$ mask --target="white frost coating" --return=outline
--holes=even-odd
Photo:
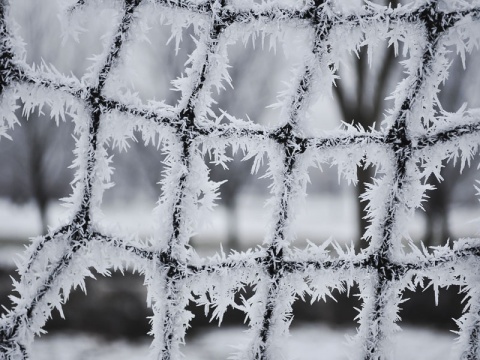
[[[448,50],[452,46],[462,59],[480,44],[479,1],[415,1],[395,9],[366,2],[333,0],[314,6],[313,1],[172,1],[168,0],[84,1],[61,1],[65,37],[79,38],[88,17],[109,7],[115,15],[101,51],[82,80],[61,74],[50,65],[27,66],[23,46],[7,10],[0,19],[0,54],[13,53],[11,60],[0,59],[0,137],[6,137],[16,122],[17,99],[23,101],[25,114],[48,108],[56,124],[70,116],[75,126],[75,176],[71,189],[69,222],[45,237],[35,238],[18,266],[22,278],[15,286],[14,308],[0,319],[0,360],[23,360],[35,335],[39,335],[53,308],[61,309],[72,287],[84,287],[84,277],[91,276],[90,267],[107,276],[112,269],[132,268],[144,274],[148,293],[147,304],[153,308],[151,359],[179,359],[192,314],[185,309],[191,300],[204,307],[206,314],[221,324],[228,308],[242,310],[249,325],[250,344],[233,355],[233,359],[285,359],[284,344],[290,326],[293,302],[306,296],[326,302],[335,290],[349,293],[357,283],[363,303],[357,317],[358,333],[352,340],[351,357],[361,359],[390,359],[404,289],[428,286],[438,288],[454,284],[463,286],[468,297],[464,315],[459,321],[459,345],[468,359],[479,358],[480,308],[479,265],[480,239],[465,239],[428,251],[411,243],[409,253],[402,248],[401,238],[410,239],[406,228],[416,209],[421,208],[432,176],[439,178],[443,160],[461,161],[461,167],[468,166],[480,143],[480,110],[463,107],[455,113],[445,112],[438,100],[439,87],[449,74]],[[243,252],[219,253],[210,258],[199,257],[188,243],[218,203],[221,182],[212,182],[205,157],[227,170],[233,155],[226,153],[229,148],[243,153],[245,160],[254,158],[253,174],[265,161],[270,188],[268,232],[261,247]],[[307,110],[317,96],[330,96],[344,55],[357,52],[366,45],[370,64],[383,40],[403,53],[406,78],[398,84],[392,95],[394,103],[377,130],[347,125],[308,138]],[[347,182],[356,184],[358,166],[375,166],[378,175],[361,197],[367,202],[370,225],[363,237],[371,242],[368,248],[356,254],[353,246],[343,249],[332,238],[320,245],[309,243],[306,249],[296,249],[292,222],[305,200],[310,167],[335,166]],[[219,116],[211,108],[215,104],[212,94],[232,85],[226,48],[240,39],[245,43],[260,36],[263,46],[289,48],[292,32],[302,34],[301,56],[275,106],[281,109],[280,127],[269,127],[234,117],[224,108]],[[134,234],[123,234],[105,225],[100,209],[104,190],[110,188],[115,159],[108,155],[109,147],[127,151],[132,140],[155,145],[165,156],[165,170],[160,180],[162,193],[154,212],[157,219],[155,235],[144,243]],[[151,100],[145,104],[127,87],[125,61],[131,54],[129,42],[146,40],[150,30],[144,18],[157,16],[160,23],[171,26],[171,39],[179,48],[184,30],[193,25],[195,49],[189,56],[184,76],[171,83],[182,95],[175,107]]]

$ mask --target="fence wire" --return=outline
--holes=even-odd
[[[385,359],[391,356],[388,343],[394,333],[403,290],[427,280],[435,286],[463,285],[470,299],[464,316],[459,321],[462,359],[479,359],[480,302],[478,281],[480,246],[479,239],[461,239],[430,253],[414,247],[412,252],[405,253],[399,241],[405,232],[404,226],[424,197],[428,175],[438,170],[442,161],[459,152],[466,162],[480,140],[480,117],[474,108],[450,115],[436,108],[438,87],[448,73],[447,46],[461,44],[467,52],[477,40],[480,8],[469,2],[418,1],[394,8],[367,3],[353,11],[342,11],[335,1],[288,2],[153,0],[123,0],[118,27],[103,57],[99,56],[89,79],[80,81],[60,74],[46,67],[27,66],[10,18],[8,0],[0,0],[0,129],[3,135],[16,121],[14,114],[18,99],[33,106],[50,104],[56,116],[65,111],[74,118],[78,138],[75,153],[76,178],[71,202],[75,213],[67,224],[33,241],[19,270],[22,279],[14,285],[18,294],[13,307],[0,321],[0,357],[4,359],[28,359],[28,347],[55,307],[60,309],[72,287],[81,286],[91,267],[104,274],[112,267],[131,266],[145,274],[149,303],[155,313],[152,319],[152,358],[178,358],[191,315],[185,308],[190,300],[214,309],[214,317],[221,319],[228,306],[244,311],[249,321],[251,343],[235,356],[248,359],[282,359],[281,340],[288,332],[292,303],[306,292],[320,300],[334,290],[358,283],[362,305],[352,357],[366,359]],[[227,143],[251,146],[253,155],[269,154],[269,172],[273,181],[274,225],[260,248],[202,259],[188,246],[200,194],[217,191],[200,186],[196,178],[209,171],[201,165],[206,147],[223,154]],[[224,121],[211,117],[211,88],[224,80],[227,68],[221,58],[222,42],[234,33],[268,28],[272,32],[287,27],[311,31],[312,40],[309,52],[283,102],[285,118],[281,126],[273,128],[238,120]],[[361,34],[361,43],[377,36],[397,46],[398,42],[413,46],[407,78],[397,87],[395,106],[381,130],[348,128],[307,138],[299,128],[309,102],[318,87],[331,87],[338,66],[337,51],[348,32]],[[371,185],[364,198],[369,201],[369,247],[357,253],[350,249],[333,256],[322,245],[300,250],[292,248],[291,220],[295,215],[292,204],[303,196],[301,186],[309,157],[329,163],[349,162],[350,171],[363,161],[381,165],[384,176]],[[163,141],[169,167],[163,180],[165,189],[160,201],[158,234],[146,244],[131,236],[114,236],[102,230],[102,221],[96,218],[110,167],[106,147],[120,126],[126,129],[120,138],[136,128],[147,138],[158,135]],[[174,22],[181,18],[185,27],[196,21],[198,39],[177,107],[156,103],[143,104],[108,91],[108,80],[121,61],[123,50],[142,20],[139,9],[148,5]],[[81,0],[68,9],[68,16],[78,16],[95,1]],[[256,294],[239,302],[237,295],[246,286],[252,286]]]

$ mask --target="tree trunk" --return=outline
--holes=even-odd
[[[238,217],[237,210],[237,205],[236,196],[234,196],[229,198],[229,201],[225,201],[225,208],[227,212],[227,241],[225,245],[225,250],[227,254],[232,250],[241,251],[241,245],[239,235]]]
[[[47,210],[47,202],[42,200],[37,199],[37,203],[39,211],[40,219],[41,221],[42,235],[46,235],[48,233],[48,229]]]
[[[38,207],[41,221],[42,230],[42,235],[45,235],[48,231],[46,215],[48,199],[46,174],[43,167],[46,150],[46,139],[41,133],[35,122],[41,121],[38,117],[34,117],[24,124],[30,144],[29,151],[29,173],[33,199],[36,203]]]
[[[423,242],[425,246],[436,246],[445,244],[450,235],[448,223],[449,218],[448,215],[448,208],[449,200],[448,195],[450,190],[448,185],[444,182],[440,183],[433,181],[436,187],[429,195],[430,197],[425,207],[427,222],[427,227],[425,237]]]

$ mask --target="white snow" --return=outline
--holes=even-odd
[[[293,226],[298,240],[294,245],[300,246],[307,239],[315,243],[321,243],[331,236],[341,243],[349,243],[356,240],[356,206],[354,197],[349,191],[337,195],[320,194],[308,197],[303,207],[298,210]],[[32,203],[18,205],[4,199],[0,199],[0,263],[7,245],[18,251],[18,243],[23,244],[31,237],[39,235],[41,231],[41,225],[37,207]],[[144,238],[152,236],[156,219],[153,211],[155,204],[144,197],[126,202],[120,201],[102,206],[105,226],[119,233],[134,233]],[[269,210],[264,203],[264,197],[247,194],[239,198],[237,217],[238,216],[239,236],[245,248],[261,244],[266,232],[265,225],[270,218]],[[207,248],[216,247],[227,238],[227,210],[220,205],[216,207],[207,220],[201,227],[193,241],[199,248],[203,246]],[[479,232],[480,207],[458,207],[452,209],[450,215],[450,228],[454,238],[476,236]],[[60,202],[49,205],[47,216],[51,227],[55,228],[65,221],[66,208]],[[409,232],[413,239],[420,239],[424,231],[425,223],[423,213],[419,212],[409,224]]]
[[[150,341],[129,342],[120,340],[109,342],[85,335],[52,335],[44,336],[33,343],[32,360],[125,360],[137,360],[148,358]],[[311,360],[348,360],[348,348],[345,335],[352,335],[355,329],[332,329],[323,324],[296,327],[291,330],[291,336],[288,341],[286,359]],[[424,360],[444,360],[455,359],[454,338],[453,334],[432,329],[408,327],[397,335],[394,347],[394,359],[399,360],[419,359]],[[187,344],[182,350],[186,360],[220,360],[228,359],[237,346],[247,345],[248,337],[242,332],[242,328],[226,328],[207,331],[191,339],[187,338]]]

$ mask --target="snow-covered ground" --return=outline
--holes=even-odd
[[[339,242],[349,242],[355,239],[356,233],[356,206],[353,195],[348,190],[339,195],[320,195],[308,197],[304,205],[298,209],[294,226],[298,239],[308,238],[313,241],[333,235]],[[142,199],[125,202],[119,201],[102,207],[105,217],[104,221],[112,227],[124,232],[135,232],[142,236],[148,236],[152,234],[155,219],[152,213],[155,203]],[[25,239],[39,234],[41,227],[38,211],[35,204],[17,205],[0,198],[0,240],[7,239]],[[246,245],[251,245],[262,239],[265,233],[265,224],[270,218],[269,208],[264,205],[266,198],[253,195],[246,195],[240,198],[237,215],[239,223],[239,233]],[[480,206],[471,208],[458,208],[451,211],[450,216],[450,228],[455,236],[472,236],[480,231]],[[198,241],[207,242],[218,242],[227,236],[227,210],[221,206],[217,206],[199,231]],[[53,203],[48,210],[49,225],[55,227],[64,220],[67,210],[59,203]],[[425,225],[423,216],[421,212],[412,220],[409,231],[413,237],[421,236]]]
[[[47,335],[34,342],[31,360],[127,360],[143,360],[147,358],[150,342],[146,341],[131,343],[124,341],[118,341],[108,342],[84,335]],[[286,345],[285,359],[312,360],[348,360],[348,351],[355,351],[346,345],[346,334],[344,330],[332,329],[323,325],[295,327]],[[407,328],[398,334],[393,351],[393,359],[402,360],[445,360],[458,358],[454,346],[454,335],[429,329]],[[206,332],[187,341],[187,345],[182,350],[187,360],[213,360],[228,359],[238,346],[246,345],[249,340],[241,328],[219,328],[221,329]],[[353,329],[346,333],[352,335]]]
[[[319,243],[331,237],[341,243],[350,243],[356,239],[356,206],[353,195],[347,190],[339,195],[321,195],[308,197],[304,205],[298,210],[293,225],[297,238],[294,246],[304,247],[307,239],[315,243]],[[20,206],[0,198],[0,265],[13,265],[13,254],[20,252],[24,249],[17,245],[25,243],[28,238],[40,234],[41,226],[37,208],[32,203]],[[152,213],[155,204],[143,198],[126,203],[121,201],[105,205],[102,209],[105,215],[103,222],[109,228],[121,233],[135,233],[142,237],[152,236],[155,219]],[[247,195],[240,198],[237,214],[238,220],[239,236],[244,248],[251,247],[261,244],[267,230],[266,225],[272,217],[269,208],[264,206],[265,198],[252,195]],[[209,255],[218,250],[227,237],[228,213],[224,207],[217,206],[198,231],[192,243],[201,254]],[[479,235],[480,225],[480,207],[473,208],[457,208],[450,213],[450,228],[454,238]],[[67,211],[59,202],[50,206],[48,212],[49,224],[54,228],[64,221]],[[420,211],[411,222],[409,232],[413,239],[421,239],[426,222]]]
[[[347,194],[343,196],[319,196],[308,198],[304,206],[299,209],[294,225],[298,238],[308,238],[314,240],[320,237],[328,237],[330,233],[341,241],[353,240],[355,235],[356,213],[353,197]],[[105,217],[103,221],[111,227],[122,232],[129,233],[133,232],[145,237],[152,234],[155,221],[152,211],[156,204],[143,198],[126,202],[120,200],[116,202],[102,206]],[[0,199],[0,239],[24,239],[38,235],[41,231],[40,218],[35,204],[16,205],[6,200]],[[271,217],[270,209],[264,205],[266,197],[252,195],[240,196],[237,214],[238,219],[239,235],[247,247],[262,240],[266,232],[265,225]],[[227,236],[227,210],[221,206],[217,206],[198,231],[197,241],[218,243]],[[54,228],[65,218],[66,209],[61,203],[50,204],[47,215],[49,224]]]

